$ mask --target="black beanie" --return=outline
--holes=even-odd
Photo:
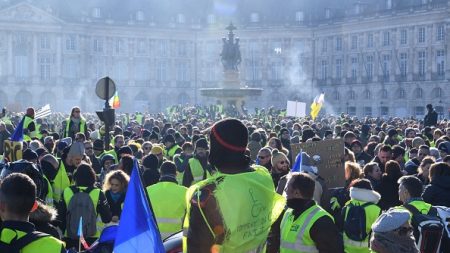
[[[38,158],[38,154],[34,151],[30,149],[26,149],[23,153],[23,159],[27,160],[27,161],[31,160],[36,159]]]
[[[159,140],[159,137],[157,132],[153,131],[149,137],[150,141],[151,139],[155,139]]]
[[[248,140],[248,130],[242,122],[236,119],[225,119],[216,123],[211,129],[210,138],[211,144],[209,160],[212,165],[219,167],[226,165],[239,166],[248,166],[250,159],[245,153],[247,148]]]
[[[146,156],[145,156],[142,161],[142,164],[145,168],[150,169],[157,169],[158,165],[158,159],[155,155],[151,154]]]
[[[373,190],[373,188],[370,181],[367,179],[359,179],[359,180],[355,182],[352,186],[353,187],[363,189],[369,190]]]
[[[98,139],[94,141],[93,144],[93,149],[99,151],[103,151],[104,147],[104,141],[99,139]]]
[[[122,154],[126,154],[133,155],[133,153],[132,149],[128,146],[123,146],[118,150],[117,154],[119,158]]]
[[[143,138],[147,138],[151,136],[151,132],[149,130],[145,129],[142,131],[142,136]]]
[[[163,139],[162,143],[170,142],[171,143],[175,143],[175,139],[173,135],[171,134],[167,134]]]
[[[197,149],[199,147],[206,149],[209,149],[208,143],[206,139],[202,138],[198,139],[195,143],[195,149]]]

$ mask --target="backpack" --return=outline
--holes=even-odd
[[[97,219],[96,208],[89,194],[95,188],[91,187],[83,191],[76,187],[69,187],[73,191],[73,195],[67,207],[66,222],[66,229],[67,237],[74,239],[78,239],[78,228],[80,220],[80,217],[83,217],[83,225],[82,229],[84,237],[91,237],[95,235],[97,230],[96,223]]]
[[[38,239],[50,236],[50,235],[36,231],[27,234],[21,238],[19,239],[13,239],[10,244],[7,244],[1,241],[0,242],[0,252],[16,253],[20,253],[21,250],[26,246],[34,241],[38,240]]]
[[[437,208],[431,207],[428,214],[423,214],[415,207],[409,204],[403,205],[406,209],[412,213],[412,217],[411,222],[414,229],[414,236],[416,240],[416,243],[419,249],[419,252],[430,253],[436,253],[440,252],[441,240],[444,233],[444,226],[439,217],[438,214]]]
[[[438,215],[444,225],[444,234],[441,243],[441,251],[444,252],[448,252],[450,249],[450,209],[449,207],[441,206],[436,206],[435,208],[437,209]]]
[[[365,207],[375,204],[368,202],[362,205],[355,205],[350,202],[350,204],[346,206],[342,209],[342,215],[345,219],[344,224],[344,232],[347,236],[351,240],[360,242],[365,240],[368,235],[366,231],[366,216]],[[349,208],[346,219],[345,214],[347,209]]]

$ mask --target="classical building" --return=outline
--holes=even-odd
[[[444,0],[319,0],[315,1],[297,0],[278,1],[274,0],[209,1],[179,0],[162,1],[150,0],[80,0],[76,1],[36,0],[21,1],[1,0],[0,5],[0,78],[0,106],[6,106],[14,110],[23,110],[28,104],[37,107],[50,103],[54,111],[69,111],[71,106],[79,105],[87,111],[102,108],[102,102],[95,95],[95,82],[106,74],[116,81],[123,111],[160,111],[173,104],[211,104],[216,102],[200,96],[199,88],[217,86],[222,78],[222,68],[219,56],[226,25],[232,20],[239,29],[235,32],[240,38],[242,57],[240,76],[247,86],[264,88],[262,96],[249,99],[246,107],[285,107],[287,99],[309,102],[321,92],[325,92],[326,111],[330,113],[346,112],[360,116],[423,116],[426,103],[433,103],[440,115],[449,117],[450,99],[450,75],[447,32],[449,28],[450,1]]]

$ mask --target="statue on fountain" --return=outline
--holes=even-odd
[[[234,34],[233,32],[236,28],[231,22],[230,25],[225,29],[229,30],[228,36],[228,40],[227,38],[222,38],[223,44],[223,46],[221,54],[220,53],[222,63],[225,71],[229,70],[234,71],[238,71],[238,65],[240,64],[241,60],[241,56],[239,46],[239,38],[234,38]]]

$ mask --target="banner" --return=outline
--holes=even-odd
[[[5,139],[3,148],[4,152],[4,158],[5,158],[10,162],[12,162],[17,161],[22,159],[22,142],[18,142],[9,140],[6,140]]]
[[[305,117],[306,115],[306,103],[293,101],[287,101],[287,107],[286,116],[297,117]]]
[[[304,143],[298,144],[292,144],[291,147],[292,157],[295,158],[299,154],[300,150],[307,153],[311,157],[318,169],[319,174],[326,182],[328,188],[341,187],[345,186],[344,155],[344,143],[343,139],[337,139],[333,140],[326,140],[315,142]]]

